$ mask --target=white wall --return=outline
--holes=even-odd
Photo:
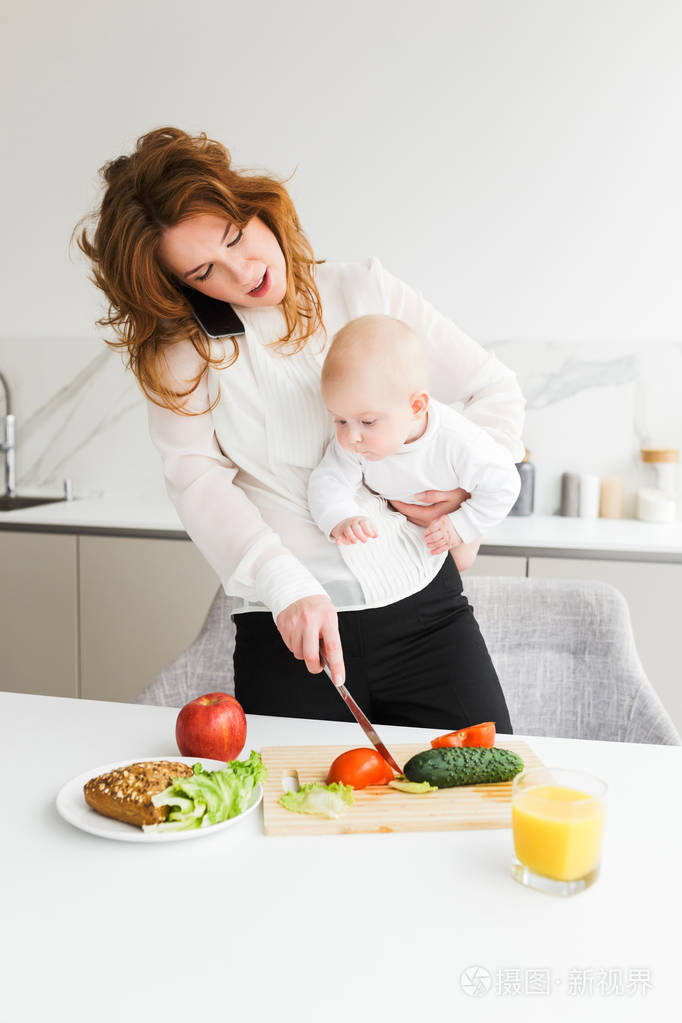
[[[96,168],[132,145],[138,134],[169,122],[191,131],[204,129],[230,146],[237,163],[288,175],[298,167],[291,189],[318,254],[337,259],[375,253],[481,340],[679,340],[682,307],[679,288],[682,166],[680,68],[682,5],[673,0],[346,0],[340,4],[317,0],[204,0],[196,4],[175,0],[63,1],[4,5],[0,64],[3,151],[0,213],[4,239],[0,265],[4,287],[2,337],[89,337],[97,303],[80,263],[69,263],[66,245],[74,223],[97,197]]]
[[[682,41],[682,5],[674,0],[326,0],[204,0],[196,5],[176,0],[63,0],[58,4],[5,5],[0,43],[3,148],[0,195],[2,307],[0,366],[9,374],[16,395],[20,445],[43,444],[43,450],[19,449],[20,482],[45,485],[70,472],[82,486],[119,486],[132,475],[142,488],[157,468],[149,448],[129,441],[144,422],[136,394],[122,379],[118,362],[98,371],[102,347],[93,324],[102,306],[77,249],[69,259],[68,240],[75,222],[98,198],[97,167],[131,147],[139,134],[164,123],[207,132],[228,144],[238,165],[295,175],[289,186],[319,256],[334,259],[376,255],[515,368],[532,395],[527,441],[543,458],[547,510],[552,510],[557,475],[588,455],[606,473],[625,465],[633,478],[639,441],[682,445],[680,264],[682,152],[679,54]],[[96,408],[85,403],[88,373],[100,381]],[[574,414],[582,420],[577,441],[566,440]],[[552,414],[540,421],[532,411],[547,408]],[[56,438],[65,445],[58,458],[53,451]]]

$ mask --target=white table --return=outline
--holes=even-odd
[[[0,1023],[188,1021],[397,1021],[458,1018],[524,1020],[559,1018],[641,1020],[652,1014],[665,1021],[677,1018],[680,1001],[680,748],[524,737],[545,763],[579,767],[603,777],[609,784],[606,843],[601,878],[592,889],[564,901],[525,889],[510,879],[511,833],[507,829],[303,838],[264,837],[260,809],[240,825],[205,839],[149,846],[102,840],[69,826],[55,812],[55,795],[65,781],[91,767],[130,757],[176,755],[173,709],[0,693],[0,753],[3,781],[0,964]],[[250,716],[247,745],[364,743],[357,725]],[[382,726],[386,743],[431,739],[432,731]],[[467,994],[461,975],[478,966],[484,995]]]

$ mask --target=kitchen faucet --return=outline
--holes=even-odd
[[[4,375],[0,371],[0,381],[5,397],[5,417],[4,440],[0,445],[0,452],[5,452],[5,497],[15,497],[15,417],[12,412],[11,397],[8,383]]]

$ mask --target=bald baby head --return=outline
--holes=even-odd
[[[428,400],[426,363],[420,339],[405,323],[384,315],[369,315],[351,321],[335,335],[324,363],[322,373],[322,396],[334,419],[338,441],[344,448],[354,451],[369,460],[376,460],[394,453],[405,444],[420,437],[426,428]]]
[[[405,323],[392,317],[377,314],[364,316],[351,321],[334,336],[322,370],[322,383],[323,391],[328,384],[351,379],[359,383],[374,383],[377,394],[408,400],[412,393],[426,390],[428,385],[426,363],[420,338]]]

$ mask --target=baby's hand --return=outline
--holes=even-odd
[[[446,514],[435,519],[425,530],[424,535],[424,540],[432,555],[437,555],[445,552],[461,544],[462,540]]]
[[[365,543],[368,538],[376,538],[378,535],[377,531],[370,519],[360,516],[356,516],[340,521],[331,531],[331,536],[335,541],[337,545],[348,545],[357,543],[358,541]]]

